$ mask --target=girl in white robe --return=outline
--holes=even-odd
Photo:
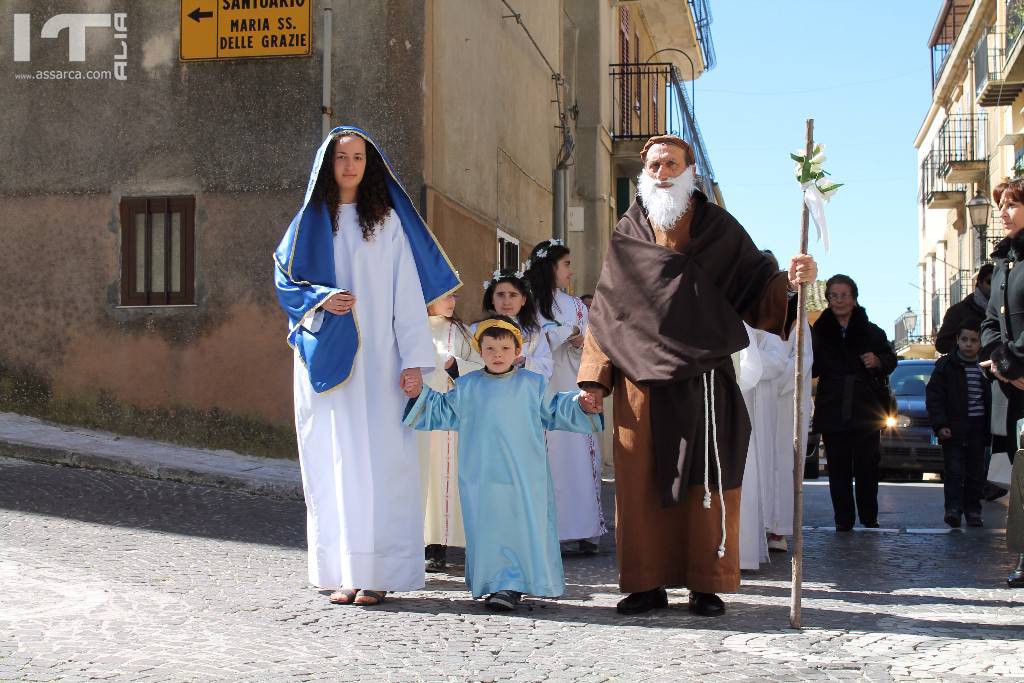
[[[553,392],[578,390],[577,378],[582,352],[582,342],[588,326],[588,309],[581,299],[569,295],[563,289],[570,286],[572,277],[570,250],[559,240],[547,240],[537,245],[532,252],[526,274],[534,292],[542,327],[548,340],[554,362],[549,390]],[[590,553],[597,552],[599,539],[607,531],[601,501],[601,465],[600,442],[594,435],[559,431],[547,434],[547,445],[558,510],[558,534],[561,541],[578,541],[580,551]]]
[[[465,547],[465,538],[458,485],[457,450],[457,431],[417,432],[421,459],[421,473],[424,504],[424,543],[426,547],[427,571],[442,571],[446,566],[446,546]],[[472,346],[469,329],[454,315],[456,296],[450,295],[428,307],[429,321],[434,344],[436,369],[424,378],[424,384],[442,395],[451,389],[455,378],[483,367],[481,359]]]

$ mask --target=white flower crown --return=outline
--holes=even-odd
[[[524,272],[530,269],[533,264],[547,257],[550,249],[556,246],[565,246],[563,239],[553,238],[542,242],[537,246],[546,244],[548,246],[537,249],[533,256],[529,258],[523,263],[522,268]]]
[[[500,269],[493,271],[491,278],[483,281],[482,285],[485,292],[492,284],[493,284],[504,278],[508,278],[513,277],[520,280],[525,280],[525,273],[526,267],[513,273],[503,274]]]

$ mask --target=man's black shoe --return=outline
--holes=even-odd
[[[666,608],[668,604],[666,591],[664,587],[660,587],[652,590],[632,593],[623,599],[619,601],[616,608],[618,613],[626,615],[638,614],[659,608]]]
[[[945,512],[944,519],[945,523],[952,528],[960,528],[961,524],[961,512],[956,510],[948,510]]]
[[[1008,587],[1015,588],[1024,587],[1024,553],[1021,553],[1018,558],[1018,562],[1016,567],[1008,577],[1007,581]]]
[[[880,528],[880,524],[876,521],[871,522],[863,523],[864,528]]]
[[[983,517],[979,514],[965,514],[967,527],[984,527]]]
[[[840,524],[836,523],[836,532],[851,532],[853,528],[852,524]]]
[[[689,610],[701,616],[722,616],[725,612],[725,604],[716,594],[710,593],[691,592],[689,596]]]
[[[983,492],[982,497],[987,501],[992,502],[1000,498],[1008,493],[1007,489],[1006,489],[994,484],[988,483],[983,487]]]

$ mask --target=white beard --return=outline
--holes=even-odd
[[[657,187],[659,181],[642,171],[637,180],[639,193],[644,206],[653,225],[663,232],[671,228],[687,209],[692,195],[696,187],[695,167],[691,164],[684,172],[669,181],[671,187]]]

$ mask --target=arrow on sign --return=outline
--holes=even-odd
[[[213,17],[213,11],[202,12],[198,7],[187,16],[192,19],[198,23],[200,22],[200,19]]]

